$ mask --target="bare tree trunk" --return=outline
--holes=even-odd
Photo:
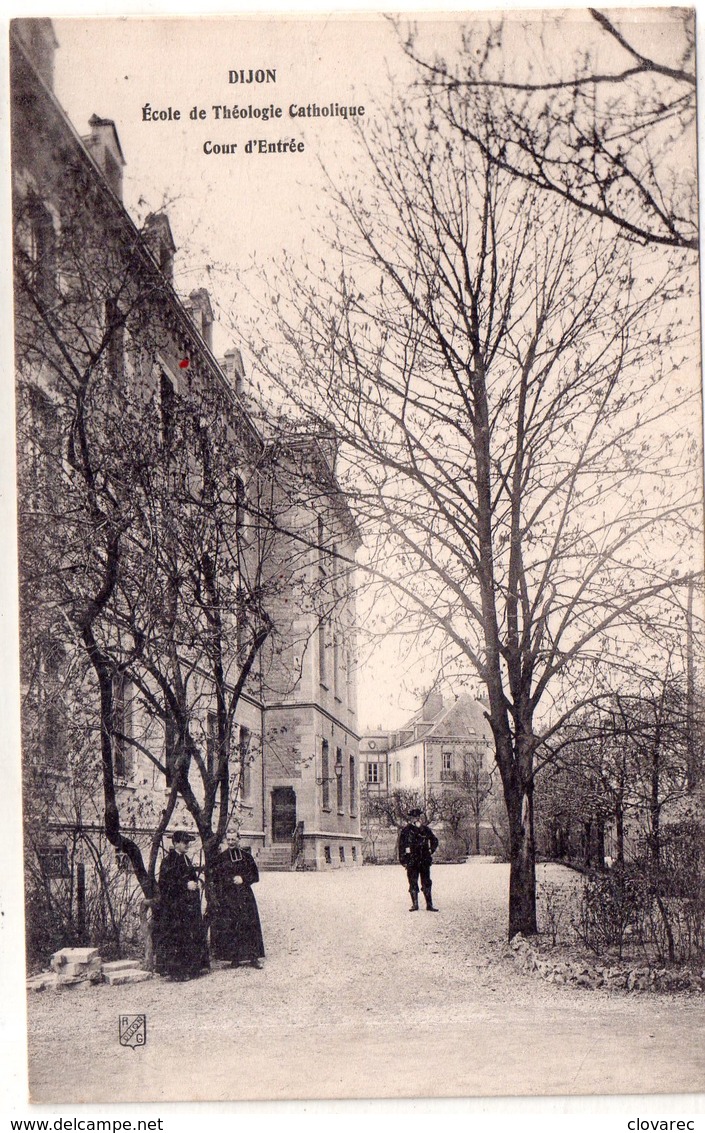
[[[86,943],[86,896],[85,865],[82,861],[77,864],[77,886],[76,890],[77,906],[77,935],[79,941],[82,945]]]
[[[695,675],[694,652],[693,617],[694,582],[690,581],[688,588],[686,623],[686,699],[687,737],[687,785],[690,790],[694,789],[698,782],[700,769],[699,764],[698,749],[694,732],[695,710]]]
[[[596,863],[599,869],[605,870],[605,823],[604,818],[599,817],[596,822]]]
[[[154,909],[155,901],[146,899],[140,902],[139,910],[140,928],[140,932],[142,939],[144,959],[144,968],[148,971],[154,971],[155,965],[155,956],[153,936],[153,919],[149,914]]]
[[[620,793],[617,800],[615,816],[616,826],[616,860],[618,865],[624,867],[624,814],[622,793]]]
[[[509,940],[517,934],[532,935],[537,932],[536,901],[535,853],[533,823],[533,789],[505,792],[509,820],[510,846]]]

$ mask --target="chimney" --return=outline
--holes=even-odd
[[[206,289],[202,288],[190,292],[188,307],[191,317],[208,348],[212,350],[213,343],[212,338],[212,330],[214,319],[209,293]]]
[[[233,346],[225,353],[223,365],[229,381],[232,387],[238,395],[244,394],[244,385],[245,371],[241,351],[237,348]]]
[[[125,163],[114,122],[108,119],[103,119],[94,114],[89,121],[92,133],[82,139],[91,156],[100,169],[114,194],[122,201],[123,168]]]
[[[144,223],[142,232],[151,253],[163,273],[171,283],[173,276],[174,256],[176,249],[168,219],[165,213],[150,213]]]
[[[422,711],[422,721],[433,721],[440,715],[443,710],[444,704],[442,693],[436,689],[431,689],[424,700]]]
[[[339,444],[337,433],[331,424],[327,422],[319,422],[316,434],[316,441],[326,460],[331,472],[335,473]]]

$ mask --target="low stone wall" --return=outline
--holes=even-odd
[[[524,971],[536,974],[549,982],[593,989],[602,988],[631,992],[662,992],[685,991],[701,993],[705,990],[705,971],[697,972],[683,968],[657,968],[625,962],[604,964],[597,961],[570,958],[564,954],[550,955],[541,950],[519,933],[512,940],[509,947],[514,959]]]

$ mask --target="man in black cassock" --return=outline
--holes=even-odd
[[[418,911],[419,878],[428,911],[438,911],[432,901],[432,885],[430,873],[433,855],[438,845],[438,840],[430,828],[424,824],[421,809],[410,809],[409,814],[410,822],[402,830],[399,837],[399,861],[406,869],[412,903],[410,911]]]
[[[214,958],[231,962],[233,966],[248,963],[257,968],[262,968],[265,953],[257,903],[251,886],[259,881],[258,869],[250,850],[235,841],[231,845],[225,844],[214,864],[213,882],[216,901],[210,916],[211,952]]]
[[[171,836],[173,845],[162,861],[159,877],[159,895],[153,931],[157,972],[179,982],[197,977],[203,967],[209,967],[206,933],[201,911],[201,900],[197,872],[187,855],[187,849],[194,836],[184,831],[177,831]]]

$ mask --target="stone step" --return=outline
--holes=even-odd
[[[128,969],[126,970],[107,972],[105,975],[105,982],[111,986],[119,986],[141,982],[152,979],[153,975],[151,972],[138,969]]]
[[[29,977],[26,982],[27,990],[38,992],[50,989],[56,989],[58,975],[54,972],[43,972],[36,975]]]
[[[291,870],[291,850],[289,846],[275,847],[268,847],[262,850],[258,859],[258,868],[264,871],[286,871]]]
[[[103,963],[103,975],[110,973],[131,970],[141,970],[141,960],[133,959],[122,959],[114,961]]]
[[[56,978],[56,985],[58,988],[71,986],[86,985],[90,984],[94,985],[102,982],[102,973],[101,969],[91,970],[84,969],[79,971],[68,970],[57,973]]]

